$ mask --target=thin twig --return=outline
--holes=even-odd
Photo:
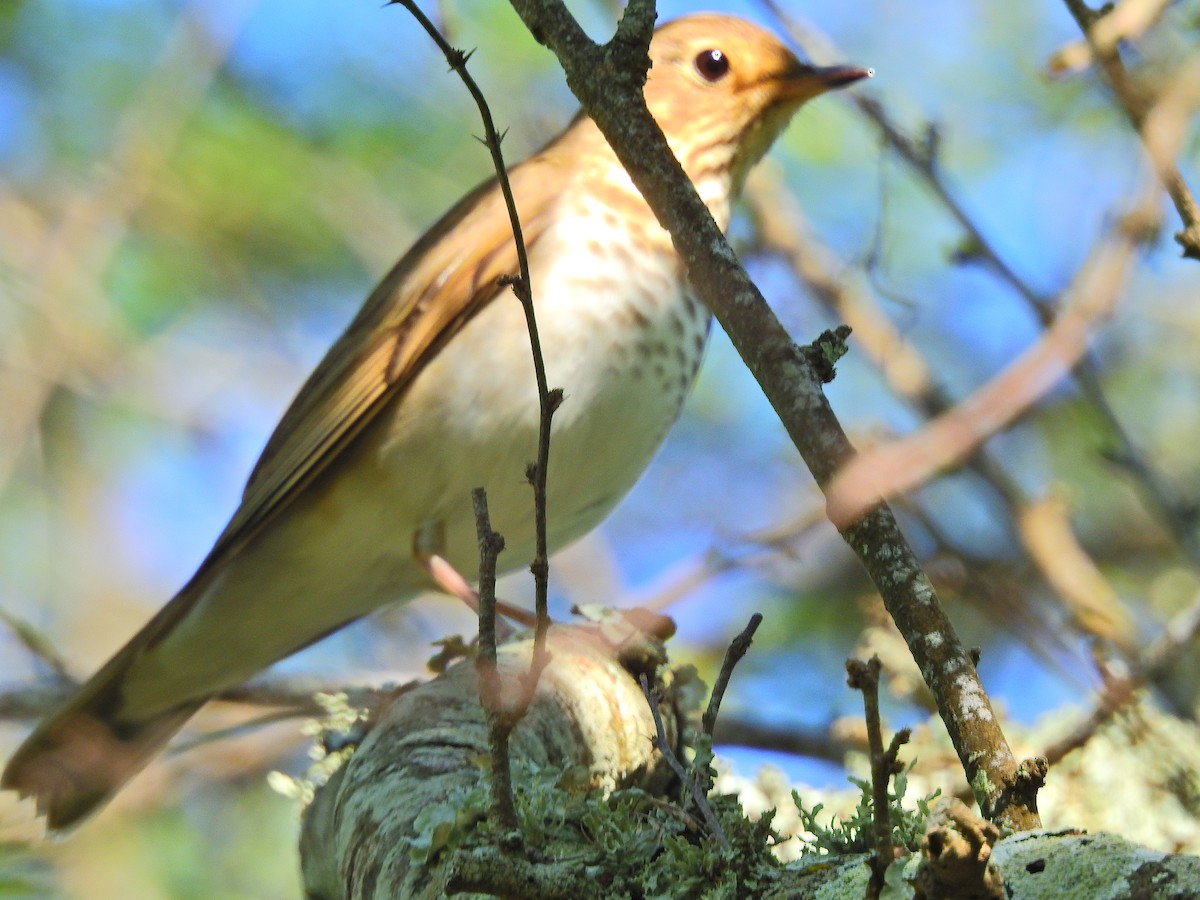
[[[268,726],[308,716],[293,709],[280,709],[263,713],[243,722],[203,733],[193,733],[184,739],[174,742],[166,751],[165,756],[173,757],[192,752],[206,746],[238,738]]]
[[[535,524],[535,555],[530,567],[534,579],[536,624],[534,650],[529,675],[526,681],[527,700],[531,697],[541,672],[546,664],[546,633],[550,623],[548,612],[548,579],[549,573],[546,510],[546,497],[552,416],[564,398],[562,389],[549,389],[533,301],[531,277],[523,231],[508,177],[501,147],[503,137],[497,130],[484,94],[466,68],[470,54],[452,47],[431,20],[413,0],[391,0],[410,12],[446,57],[448,63],[461,79],[478,107],[484,129],[484,142],[491,155],[499,187],[503,196],[512,228],[518,262],[518,276],[502,280],[511,287],[522,305],[529,334],[540,409],[537,460],[528,467],[526,474],[533,488]]]
[[[658,706],[658,700],[651,688],[646,674],[642,673],[639,677],[641,687],[652,714],[656,730],[656,743],[663,757],[687,790],[696,804],[710,832],[722,849],[729,849],[731,845],[721,825],[704,792],[676,756],[667,739],[664,726]]]
[[[807,726],[791,724],[780,725],[764,723],[748,719],[732,717],[727,713],[718,720],[714,737],[714,744],[741,746],[784,753],[843,764],[847,754],[853,751],[866,751],[861,742],[835,733],[831,726]]]
[[[49,711],[57,708],[75,694],[78,688],[78,682],[54,679],[53,682],[0,692],[0,722],[42,719]]]
[[[319,694],[344,694],[348,706],[367,710],[372,715],[420,683],[415,679],[402,684],[387,682],[378,685],[362,684],[347,686],[344,682],[330,683],[320,679],[300,676],[283,678],[275,677],[257,679],[222,691],[215,699],[250,706],[275,707],[293,710],[298,715],[316,716],[325,715],[328,710],[314,699]]]
[[[702,719],[702,730],[705,735],[712,737],[721,703],[734,668],[749,649],[754,635],[763,620],[761,613],[754,612],[744,630],[729,644],[719,673],[711,693],[708,705]]]
[[[344,693],[350,706],[375,711],[416,685],[416,680],[400,685],[389,683],[348,685],[341,681],[333,683],[307,676],[261,678],[220,691],[213,699],[222,702],[277,709],[295,717],[311,717],[325,714],[325,709],[313,698],[318,694]],[[0,692],[0,721],[38,719],[61,705],[78,691],[81,682],[68,674],[63,678],[44,679],[34,686]]]
[[[491,528],[486,493],[482,487],[471,491],[476,525],[480,559],[479,605],[479,647],[475,663],[479,674],[479,696],[487,719],[491,765],[491,812],[494,823],[503,831],[510,832],[518,829],[514,802],[508,741],[512,729],[519,717],[504,708],[497,662],[495,582],[498,556],[504,547],[504,538]]]
[[[626,596],[620,605],[639,607],[656,611],[666,610],[724,573],[737,568],[741,564],[738,560],[714,547],[710,547],[669,566],[653,581],[639,590]]]
[[[0,620],[11,632],[18,641],[36,658],[50,669],[61,682],[75,684],[66,663],[54,647],[51,641],[30,623],[0,607]]]
[[[890,759],[883,745],[878,693],[881,664],[878,656],[873,656],[868,662],[851,658],[845,662],[849,686],[863,694],[871,773],[872,793],[872,831],[875,854],[871,863],[872,875],[866,896],[870,900],[878,898],[883,887],[886,870],[894,858],[889,797],[889,785],[895,764],[895,752],[907,739],[900,740],[902,732],[897,734],[892,742]]]

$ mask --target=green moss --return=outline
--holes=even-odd
[[[869,852],[874,848],[871,832],[874,815],[871,783],[865,779],[849,778],[860,789],[860,798],[854,813],[845,819],[833,819],[827,826],[817,821],[824,804],[817,804],[810,809],[805,807],[798,792],[792,793],[805,831],[814,837],[806,843],[806,852],[839,855]],[[894,845],[916,852],[927,829],[930,815],[930,805],[941,793],[940,789],[925,797],[915,800],[913,809],[906,808],[903,803],[907,789],[907,776],[915,764],[915,760],[906,770],[894,776],[889,794],[889,815],[892,827],[892,840]]]
[[[736,796],[717,795],[708,800],[730,846],[722,847],[705,826],[697,811],[663,801],[639,789],[619,790],[607,795],[597,790],[577,790],[571,774],[521,763],[514,770],[515,801],[522,840],[531,859],[548,865],[570,859],[574,868],[604,873],[606,898],[733,898],[756,895],[778,878],[780,867],[770,848],[779,839],[771,827],[771,814],[752,821],[745,816]],[[417,835],[409,841],[413,858],[426,865],[437,862],[443,853],[494,843],[498,837],[488,819],[489,779],[485,770],[480,781],[422,812],[416,823]]]

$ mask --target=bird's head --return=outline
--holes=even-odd
[[[650,44],[651,67],[644,92],[648,106],[691,179],[702,189],[708,180],[723,182],[724,192],[737,193],[751,166],[758,161],[804,102],[828,90],[850,84],[870,75],[870,70],[850,66],[818,67],[803,63],[771,33],[742,19],[718,14],[697,14],[671,21],[657,29]]]

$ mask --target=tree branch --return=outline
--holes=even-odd
[[[727,332],[823,490],[853,454],[853,450],[822,391],[821,362],[828,347],[798,348],[775,318],[670,151],[641,94],[654,11],[652,2],[631,2],[611,42],[602,46],[592,44],[559,0],[511,0],[534,37],[551,48],[562,63],[570,87],[610,143],[632,179],[671,236],[688,269],[691,284]],[[1012,794],[1018,769],[970,658],[957,637],[889,508],[882,504],[841,530],[875,583],[938,700],[939,710],[985,813],[1016,829],[1037,827],[1036,810]]]

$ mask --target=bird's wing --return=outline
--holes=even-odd
[[[497,183],[492,179],[465,197],[416,243],[375,289],[353,321],[304,384],[271,436],[248,481],[241,504],[197,574],[200,578],[209,566],[257,532],[319,475],[400,391],[404,390],[426,364],[470,319],[503,291],[498,279],[519,274],[511,227]],[[518,206],[526,248],[531,251],[548,226],[555,198],[543,185],[562,182],[549,171],[562,163],[556,154],[544,152],[509,171],[510,181]],[[453,231],[454,241],[443,240]]]
[[[147,716],[130,713],[122,699],[133,664],[168,635],[193,608],[220,563],[280,513],[330,464],[380,411],[411,382],[429,360],[467,321],[501,292],[498,277],[517,274],[515,246],[499,190],[490,182],[469,195],[420,240],[385,278],[300,391],[270,439],[248,482],[240,507],[193,579],[63,706],[45,719],[11,758],[0,776],[0,785],[34,797],[52,829],[68,828],[94,811],[136,774],[207,698],[187,697]],[[562,181],[547,177],[557,158],[545,152],[513,170],[510,176],[520,209],[527,246],[532,249],[550,221],[555,200],[546,185]],[[442,239],[455,230],[453,246]]]

